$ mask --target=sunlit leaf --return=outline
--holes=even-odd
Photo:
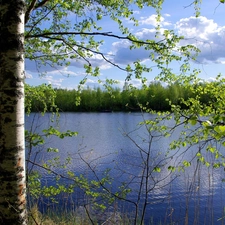
[[[161,168],[159,167],[155,167],[154,170],[156,172],[161,172]]]

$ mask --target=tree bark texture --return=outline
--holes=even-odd
[[[12,225],[19,224],[27,224],[26,213],[26,202],[25,163],[24,125],[24,22],[25,4],[24,0],[0,0],[0,224],[8,224]]]

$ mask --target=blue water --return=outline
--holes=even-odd
[[[58,173],[66,175],[67,170],[74,171],[77,175],[82,174],[90,179],[96,179],[95,175],[90,168],[94,170],[97,176],[101,178],[103,173],[107,168],[111,169],[109,173],[113,179],[111,184],[106,186],[113,192],[116,192],[119,186],[124,182],[133,191],[126,196],[129,201],[118,201],[118,207],[123,211],[132,215],[135,209],[134,203],[138,203],[140,211],[143,209],[143,204],[147,198],[147,206],[145,216],[145,224],[190,224],[223,224],[224,209],[225,203],[224,184],[222,180],[224,177],[224,172],[221,168],[215,169],[203,165],[196,160],[194,156],[198,150],[198,145],[187,149],[187,147],[167,153],[170,141],[179,137],[182,128],[177,129],[170,138],[157,136],[157,132],[152,132],[153,138],[149,134],[145,126],[137,126],[137,124],[145,119],[155,120],[155,115],[135,113],[62,113],[58,123],[52,123],[59,126],[61,131],[71,130],[79,133],[77,137],[60,139],[55,137],[48,138],[45,145],[34,148],[31,159],[40,164],[55,157],[57,153],[46,153],[47,147],[53,147],[58,148],[61,162],[65,161],[69,154],[72,160],[66,170],[62,168],[51,168]],[[40,132],[43,129],[52,124],[49,122],[50,114],[40,117],[32,113],[26,120],[27,129],[33,129]],[[85,196],[82,190],[77,189],[75,193],[72,197],[65,196],[66,203],[60,200],[60,207],[67,210],[85,203]],[[184,171],[169,173],[168,166],[177,166],[184,159],[191,161],[191,166]],[[42,175],[42,184],[46,183],[50,184],[54,184],[54,176],[48,173],[44,170],[36,166],[32,169],[37,169]],[[208,153],[205,157],[212,163],[216,160],[213,156]],[[165,126],[173,126],[174,121],[166,121]],[[157,166],[161,168],[160,173],[152,170]],[[142,180],[146,175],[148,179]],[[62,183],[67,181],[62,179]],[[142,181],[143,186],[139,186]]]

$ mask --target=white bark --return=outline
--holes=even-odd
[[[25,168],[25,156],[24,133],[24,48],[24,20],[25,4],[23,0],[0,0],[0,183],[1,187],[0,194],[0,224],[26,224],[26,217]]]

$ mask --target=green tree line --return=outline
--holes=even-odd
[[[169,85],[164,86],[159,82],[152,82],[147,88],[137,89],[131,88],[133,89],[122,90],[118,88],[112,88],[110,92],[108,90],[102,89],[99,87],[93,89],[88,87],[88,88],[82,90],[81,92],[74,89],[73,90],[61,89],[54,89],[56,97],[55,99],[55,103],[59,111],[68,112],[96,112],[103,111],[101,112],[114,111],[139,111],[141,107],[139,106],[150,108],[148,109],[159,111],[163,111],[170,110],[172,105],[179,105],[182,109],[187,107],[182,103],[190,98],[194,98],[196,94],[194,90],[198,89],[193,85],[188,86],[182,84],[176,83]],[[31,111],[43,111],[44,104],[38,99],[32,96],[27,99],[31,104]],[[211,99],[209,95],[203,92],[200,97],[200,101],[205,104]],[[51,99],[48,98],[48,93],[45,93],[45,97],[43,96],[43,101],[52,107],[51,103]],[[40,85],[42,86],[32,87],[35,91],[39,92],[39,89],[43,88],[47,85]],[[197,85],[203,87],[207,84],[201,83]],[[30,90],[31,87],[27,85],[27,90]],[[46,92],[48,91],[46,88]]]

